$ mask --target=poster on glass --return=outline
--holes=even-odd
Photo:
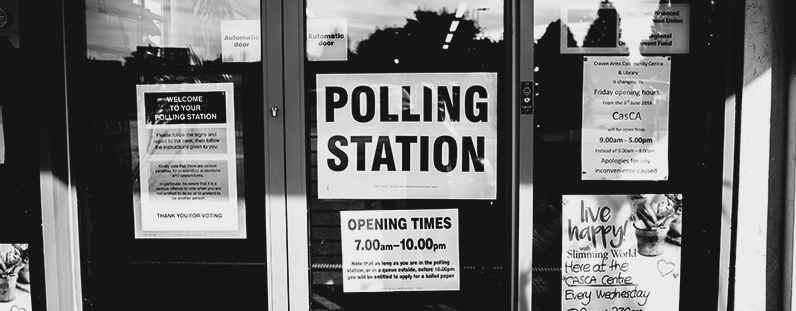
[[[668,310],[678,310],[680,290],[682,230],[682,194],[632,194],[628,195],[565,195],[562,199],[562,246],[561,271],[562,275],[561,292],[562,310],[641,310],[645,311]]]

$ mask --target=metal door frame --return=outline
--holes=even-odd
[[[309,244],[306,175],[306,134],[304,86],[305,25],[304,21],[306,1],[284,1],[284,84],[285,114],[285,155],[286,168],[287,211],[285,220],[287,224],[288,290],[289,310],[307,310],[310,306]],[[511,135],[511,183],[511,197],[508,201],[511,206],[512,225],[511,274],[513,279],[510,286],[513,309],[525,306],[530,307],[530,286],[524,287],[522,291],[518,290],[518,280],[530,280],[533,201],[532,197],[533,163],[533,115],[519,116],[519,80],[532,80],[533,16],[533,1],[506,0],[504,4],[504,30],[510,67],[508,71],[510,77],[507,101],[513,108],[509,119]],[[526,299],[528,303],[517,303]]]
[[[83,310],[79,216],[80,211],[73,170],[77,169],[70,158],[71,151],[70,138],[78,138],[69,133],[69,120],[77,117],[69,115],[67,92],[71,83],[80,83],[80,63],[85,57],[85,26],[84,7],[71,5],[62,0],[56,6],[45,6],[38,16],[47,18],[52,22],[37,26],[25,24],[31,33],[45,34],[47,38],[40,38],[32,50],[41,52],[45,68],[53,68],[50,79],[41,85],[49,96],[35,96],[39,131],[40,183],[44,248],[45,282],[40,290],[47,290],[46,303],[49,310]],[[265,198],[266,249],[268,310],[288,310],[287,299],[287,271],[285,206],[285,152],[283,112],[284,108],[282,50],[282,2],[278,0],[263,0],[260,4],[261,9],[262,57],[263,61],[264,135],[265,168],[266,180],[262,194]],[[271,107],[276,107],[280,113],[271,118]],[[52,28],[53,24],[64,26]],[[51,49],[59,45],[61,49]]]

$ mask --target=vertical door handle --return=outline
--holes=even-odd
[[[271,109],[271,115],[273,118],[277,117],[278,109],[278,107],[277,106],[273,106]]]

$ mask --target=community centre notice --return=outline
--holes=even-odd
[[[582,180],[668,180],[668,165],[669,89],[671,61],[669,57],[650,57],[632,61],[626,57],[584,57],[582,140]]]
[[[497,163],[497,73],[425,73],[373,74],[317,74],[318,194],[320,199],[495,199]]]
[[[400,210],[340,211],[343,270],[343,292],[437,291],[448,290],[459,290],[460,282],[459,249],[459,225],[457,209],[441,209],[437,210]]]
[[[562,201],[562,249],[561,270],[562,276],[561,293],[562,311],[598,310],[603,311],[635,311],[678,310],[680,286],[682,228],[682,196],[678,194],[652,194],[648,195],[564,195]]]
[[[236,160],[236,149],[233,83],[138,85],[137,158],[139,181],[135,203],[136,229],[136,238],[245,238],[245,226],[242,202],[238,196],[238,176]]]

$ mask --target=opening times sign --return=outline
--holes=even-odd
[[[496,119],[497,73],[408,73],[404,74],[323,74],[317,76],[318,174],[318,194],[320,199],[495,199],[497,129]]]
[[[140,183],[137,190],[136,211],[136,238],[149,238],[168,237],[172,238],[209,237],[245,238],[243,207],[239,206],[235,132],[233,83],[210,83],[201,84],[138,85],[137,160]]]
[[[671,62],[669,57],[650,57],[632,62],[628,57],[590,57],[584,57],[583,115],[582,122],[582,180],[668,180],[668,144],[670,68]]]
[[[400,291],[459,290],[460,278],[459,253],[459,225],[457,208],[434,210],[356,211],[340,211],[343,264],[343,292],[377,292]]]
[[[666,195],[644,195],[635,199],[628,195],[564,195],[562,202],[563,211],[562,224],[562,288],[561,293],[562,311],[631,311],[678,310],[680,281],[681,227],[675,228],[674,221],[678,212],[668,203]],[[645,221],[639,219],[647,215],[661,219]],[[639,209],[650,210],[643,216],[639,215]]]

